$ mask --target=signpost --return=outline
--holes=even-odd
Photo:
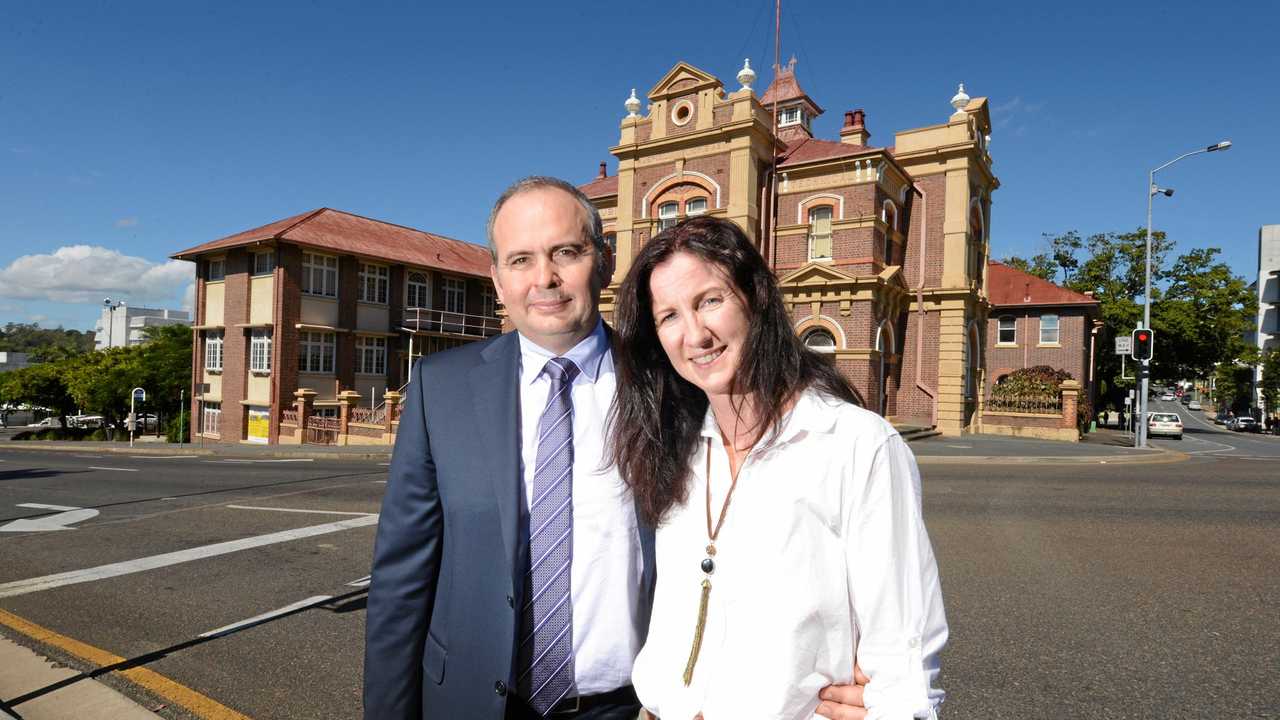
[[[1128,336],[1118,336],[1114,338],[1115,342],[1115,354],[1120,355],[1130,355],[1132,351],[1132,335]]]
[[[130,413],[128,422],[128,426],[130,434],[130,448],[134,447],[134,437],[137,424],[136,405],[139,402],[145,402],[146,398],[146,394],[144,389],[139,387],[132,390],[131,396]]]

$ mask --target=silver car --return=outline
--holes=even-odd
[[[1179,416],[1175,413],[1151,413],[1148,423],[1148,436],[1157,436],[1172,437],[1181,440],[1183,432],[1183,425]]]

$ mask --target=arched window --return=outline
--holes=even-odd
[[[679,208],[679,203],[675,202],[662,203],[658,208],[658,213],[659,221],[658,228],[660,232],[674,226],[678,222]]]
[[[805,333],[802,340],[805,346],[815,351],[819,352],[830,353],[835,351],[836,347],[834,336],[828,331],[822,328],[814,328]]]
[[[406,308],[430,308],[430,287],[427,274],[419,272],[410,272],[407,277],[407,285]]]
[[[809,224],[809,257],[812,260],[832,258],[832,207],[828,205],[822,205],[810,209],[808,214]]]

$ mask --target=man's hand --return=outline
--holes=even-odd
[[[819,696],[822,701],[816,709],[816,713],[830,720],[864,720],[867,716],[863,696],[864,686],[871,681],[855,663],[854,674],[854,684],[846,685],[830,685],[820,691]]]

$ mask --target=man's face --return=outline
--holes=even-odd
[[[597,323],[600,291],[611,269],[609,259],[600,257],[585,232],[584,210],[571,195],[555,188],[540,188],[518,194],[505,203],[494,221],[493,234],[496,257],[491,273],[499,299],[519,332],[543,348],[558,354],[565,353],[591,332]]]

